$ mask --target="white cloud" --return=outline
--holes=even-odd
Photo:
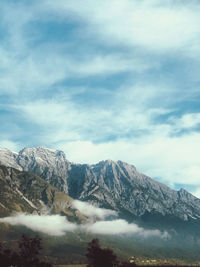
[[[89,231],[93,232],[94,233],[111,235],[129,233],[138,233],[143,229],[139,228],[136,224],[129,224],[125,221],[121,219],[117,219],[119,220],[109,221],[101,221],[97,222],[92,225],[88,226]]]
[[[57,95],[56,99],[31,101],[21,105],[18,104],[12,107],[15,110],[22,113],[23,117],[41,126],[53,127],[53,131],[50,130],[45,138],[50,143],[58,143],[62,140],[75,140],[73,141],[89,139],[96,140],[103,140],[111,135],[122,136],[131,135],[138,131],[159,131],[162,126],[162,133],[165,127],[166,136],[171,130],[170,125],[159,125],[155,126],[152,121],[155,118],[159,115],[167,114],[169,110],[162,108],[157,108],[151,107],[151,102],[158,98],[157,90],[149,86],[146,92],[140,101],[137,101],[139,93],[144,89],[142,85],[129,89],[123,88],[123,93],[118,91],[122,91],[122,87],[114,92],[109,92],[105,94],[104,99],[107,103],[106,107],[99,105],[98,99],[96,100],[96,104],[91,106],[77,103],[71,99],[70,93],[65,93],[65,95]],[[146,108],[147,102],[150,107]],[[147,92],[149,99],[146,95]]]
[[[36,41],[41,32],[34,33],[34,22],[46,20],[51,22],[51,17],[49,17],[49,7],[37,2],[31,6],[10,4],[6,6],[2,5],[1,7],[4,11],[1,19],[5,29],[5,41],[0,44],[0,54],[1,60],[0,67],[1,71],[0,80],[0,93],[12,95],[20,92],[20,96],[24,95],[26,96],[33,92],[38,92],[50,90],[53,85],[58,82],[69,78],[82,77],[87,77],[97,75],[102,75],[107,76],[114,73],[127,72],[141,72],[151,68],[157,68],[159,64],[133,55],[126,56],[123,54],[113,52],[108,54],[98,53],[90,51],[86,54],[82,55],[81,58],[75,59],[74,54],[68,51],[68,44],[58,43],[51,44],[42,42],[36,45],[31,45],[36,37]]]
[[[88,203],[76,200],[72,203],[74,207],[74,208],[78,209],[81,213],[89,217],[97,217],[101,219],[103,219],[111,215],[114,216],[118,215],[116,214],[118,213],[112,210],[100,208],[94,206]]]
[[[66,76],[67,70],[65,66],[65,60],[61,58],[47,52],[46,51],[45,56],[43,52],[34,54],[33,51],[31,56],[23,56],[23,60],[13,53],[13,51],[5,50],[0,52],[6,63],[0,66],[3,72],[0,78],[0,93],[9,94],[15,94],[19,92],[23,95],[27,95],[31,92],[38,91],[44,91],[46,90],[55,83],[65,78]]]
[[[18,214],[18,215],[10,217],[0,218],[0,222],[12,224],[10,225],[23,225],[35,231],[37,231],[54,236],[61,236],[65,234],[65,233],[69,231],[71,232],[77,229],[77,225],[71,223],[67,221],[65,217],[58,215],[44,215],[46,216],[32,215]]]
[[[199,125],[200,123],[200,113],[187,113],[189,114],[185,114],[180,118],[171,118],[171,120],[175,125],[176,129],[180,131],[182,129],[187,129],[195,127]]]
[[[80,17],[89,24],[81,24],[81,30],[87,34],[92,35],[97,33],[97,36],[106,36],[106,40],[115,44],[117,39],[121,43],[130,44],[134,46],[134,51],[136,51],[135,46],[144,47],[157,50],[162,49],[191,46],[191,41],[196,42],[195,39],[199,32],[199,22],[195,6],[184,5],[181,7],[175,4],[172,6],[170,2],[166,4],[155,1],[144,1],[116,0],[108,1],[104,0],[95,2],[88,0],[84,4],[79,0],[72,2],[60,1],[56,4],[52,1],[46,1],[42,2],[36,1],[32,6],[20,5],[7,5],[4,10],[3,22],[8,32],[6,45],[3,43],[0,47],[1,64],[0,89],[0,93],[12,94],[17,92],[27,95],[31,92],[50,90],[57,82],[74,77],[87,77],[97,75],[107,76],[114,73],[129,72],[141,72],[151,69],[156,69],[160,68],[160,59],[147,56],[148,52],[141,51],[124,53],[113,52],[108,54],[101,54],[90,51],[79,59],[77,59],[67,50],[68,44],[41,44],[31,47],[30,45],[34,38],[30,33],[34,27],[34,21],[52,21],[52,16],[48,15],[52,12],[58,15],[57,20],[69,18],[73,20],[80,20]],[[66,49],[62,48],[66,45]]]
[[[147,52],[138,53],[117,53],[101,54],[90,51],[80,59],[76,60],[67,49],[63,49],[64,44],[41,44],[31,47],[30,45],[34,39],[34,30],[31,36],[35,21],[52,21],[51,11],[57,15],[57,21],[69,19],[77,21],[82,20],[86,21],[86,24],[81,23],[81,30],[86,34],[99,36],[103,37],[107,41],[116,44],[116,42],[134,45],[134,50],[136,50],[135,46],[143,47],[157,51],[174,48],[181,48],[185,51],[186,47],[192,47],[197,43],[196,39],[199,38],[199,23],[198,8],[194,5],[180,5],[168,1],[164,3],[160,3],[160,1],[147,1],[113,0],[109,1],[105,0],[95,2],[88,0],[83,3],[79,0],[71,2],[61,1],[56,4],[52,1],[47,0],[42,2],[36,1],[31,7],[22,4],[18,5],[13,4],[2,6],[3,13],[2,18],[3,24],[7,32],[6,39],[7,41],[0,46],[1,66],[2,69],[0,79],[0,92],[7,93],[36,91],[47,90],[57,82],[61,81],[70,77],[75,77],[99,75],[108,75],[125,71],[132,72],[137,71],[144,71],[150,68],[159,68],[160,65],[155,58],[148,58]]]
[[[135,46],[139,46],[156,51],[160,51],[168,49],[183,49],[196,41],[199,36],[200,30],[199,25],[198,6],[194,5],[178,4],[171,1],[166,2],[154,1],[145,1],[115,0],[109,1],[103,0],[94,2],[90,0],[85,1],[84,6],[80,0],[73,2],[60,1],[59,4],[46,0],[47,7],[57,12],[61,15],[66,16],[71,12],[80,18],[88,22],[88,30],[92,33],[96,33],[105,40],[110,43],[116,42]]]
[[[81,58],[78,60],[73,59],[73,55],[63,51],[55,45],[53,51],[47,47],[39,47],[39,49],[34,48],[30,55],[27,50],[28,55],[23,55],[23,60],[11,50],[8,50],[0,46],[0,55],[2,59],[0,66],[2,73],[0,76],[0,93],[15,94],[19,92],[23,95],[28,95],[28,93],[38,91],[40,92],[49,90],[54,85],[58,82],[64,80],[64,79],[96,76],[102,75],[107,76],[117,73],[126,72],[142,72],[148,69],[158,67],[157,63],[139,59],[138,57],[132,56],[131,59],[126,58],[122,55],[112,54],[108,56],[104,55],[89,55],[84,59]]]
[[[1,71],[0,80],[0,93],[8,94],[12,95],[20,92],[20,96],[29,94],[36,91],[46,91],[57,82],[74,77],[81,77],[99,75],[107,75],[127,71],[133,71],[140,72],[158,65],[147,60],[141,59],[137,56],[125,56],[119,53],[110,53],[109,55],[88,51],[87,55],[82,55],[80,59],[75,59],[74,55],[68,50],[68,44],[55,43],[51,45],[48,43],[42,43],[30,46],[36,37],[36,41],[41,32],[34,33],[34,22],[45,20],[51,21],[51,17],[49,17],[49,11],[48,7],[40,3],[36,2],[30,6],[10,4],[6,6],[2,5],[1,7],[4,11],[1,20],[5,28],[5,42],[1,42],[0,49],[1,62],[0,67]]]
[[[80,225],[68,222],[64,216],[56,215],[32,215],[18,214],[11,217],[0,218],[0,223],[7,223],[13,225],[23,225],[35,231],[37,231],[53,236],[62,236],[69,232],[73,232],[77,230],[86,231],[96,234],[110,235],[125,234],[129,233],[132,234],[137,234],[143,237],[156,236],[160,238],[170,238],[167,232],[162,233],[158,230],[146,230],[137,226],[136,224],[128,224],[125,220],[102,221],[97,222],[92,224]]]
[[[169,238],[169,234],[166,232],[162,233],[158,230],[146,230],[133,223],[130,224],[124,220],[120,219],[116,220],[108,221],[98,221],[91,225],[88,225],[86,229],[91,232],[97,234],[111,235],[124,234],[136,234],[146,238],[152,236],[156,236],[162,238]]]
[[[69,73],[74,76],[84,76],[103,75],[107,76],[112,74],[114,73],[127,72],[125,71],[132,72],[142,72],[147,70],[151,68],[155,68],[159,66],[159,65],[154,62],[149,63],[151,62],[148,61],[135,56],[131,56],[131,58],[126,58],[125,55],[112,54],[108,55],[101,55],[97,56],[93,55],[88,55],[88,57],[86,60],[82,60],[78,62],[70,60],[68,69]]]

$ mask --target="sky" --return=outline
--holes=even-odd
[[[0,0],[0,147],[5,147],[17,152],[24,147],[36,147],[40,146],[64,151],[68,160],[75,162],[92,164],[104,159],[120,160],[133,164],[140,171],[176,189],[185,188],[200,198],[200,90],[199,86],[200,48],[200,0],[94,0],[76,0],[72,1],[36,0],[31,1],[23,0]]]

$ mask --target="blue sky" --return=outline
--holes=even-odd
[[[70,161],[93,163],[103,159],[122,160],[135,165],[137,169],[177,189],[183,186],[196,195],[200,196],[200,92],[199,84],[200,50],[200,1],[156,0],[95,0],[54,1],[50,0],[36,1],[8,1],[0,0],[0,146],[17,151],[24,147],[41,146],[65,151],[67,157]]]

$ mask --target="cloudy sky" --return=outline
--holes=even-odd
[[[177,189],[184,187],[200,197],[200,90],[199,86],[200,48],[200,0],[94,0],[61,0],[57,1],[51,0],[0,0],[0,7],[0,146],[17,151],[24,147],[40,146],[63,150],[70,161],[93,163],[103,159],[121,160],[135,165],[137,169]]]

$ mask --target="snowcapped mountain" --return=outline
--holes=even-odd
[[[177,191],[171,189],[165,185],[156,181],[145,175],[138,172],[135,167],[121,161],[114,162],[110,160],[102,161],[94,165],[80,164],[75,164],[68,161],[62,151],[55,151],[43,148],[25,148],[18,153],[12,152],[7,149],[0,149],[0,164],[14,168],[19,170],[28,171],[38,175],[46,181],[57,188],[61,191],[68,194],[73,198],[94,203],[99,206],[116,210],[123,215],[127,214],[131,217],[136,218],[141,218],[147,214],[163,216],[170,216],[184,221],[188,221],[192,220],[199,221],[200,217],[200,200],[192,195],[184,189]]]

